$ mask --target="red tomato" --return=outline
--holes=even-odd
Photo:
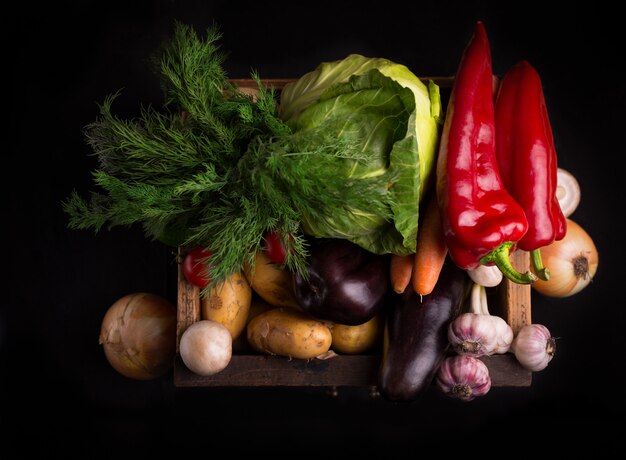
[[[200,288],[204,288],[210,284],[211,280],[207,272],[207,268],[203,261],[213,255],[211,251],[199,246],[189,251],[186,255],[183,262],[183,273],[188,282]]]
[[[269,260],[277,264],[281,265],[285,263],[286,257],[286,252],[284,247],[280,240],[279,236],[274,230],[265,234],[264,241],[265,239],[264,251]]]

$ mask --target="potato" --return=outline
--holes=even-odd
[[[332,335],[332,349],[338,353],[351,354],[358,354],[369,350],[382,340],[384,322],[380,315],[376,315],[370,320],[360,325],[345,325],[336,323],[331,327]]]
[[[254,296],[251,303],[246,325],[255,317],[264,312],[276,308],[263,300]],[[242,354],[253,350],[247,340],[247,334],[241,334],[233,342],[233,353]]]
[[[304,313],[288,308],[276,308],[260,314],[250,321],[247,327],[247,338],[251,346],[257,351],[274,355],[286,356],[291,358],[310,359],[328,351],[332,341],[332,335],[330,330],[323,322],[319,321]]]
[[[242,273],[235,273],[229,277],[223,282],[210,290],[208,295],[202,298],[202,318],[206,320],[211,320],[219,323],[225,326],[229,331],[233,339],[237,338],[245,328],[251,304],[252,295],[252,291],[246,279]]]
[[[257,251],[255,258],[255,262],[253,270],[247,263],[244,268],[244,273],[251,287],[260,297],[270,304],[276,307],[287,307],[300,309],[294,293],[293,281],[292,274],[269,260],[263,251]]]

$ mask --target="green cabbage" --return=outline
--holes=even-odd
[[[280,101],[280,117],[296,132],[320,132],[320,138],[330,135],[360,140],[359,147],[367,152],[367,163],[346,158],[336,171],[350,181],[382,176],[388,178],[388,190],[391,197],[389,213],[364,212],[360,209],[342,216],[301,215],[304,232],[317,237],[340,238],[347,239],[374,253],[408,254],[414,252],[418,225],[419,204],[432,182],[441,123],[441,104],[438,86],[431,81],[426,85],[405,66],[380,58],[369,58],[354,54],[340,61],[321,63],[318,68],[283,88]]]

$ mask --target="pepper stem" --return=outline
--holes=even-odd
[[[540,279],[544,281],[548,281],[550,277],[549,269],[544,267],[543,264],[540,249],[536,249],[531,251],[530,252],[531,260],[534,272]]]
[[[519,284],[530,284],[537,280],[537,277],[532,272],[528,271],[525,273],[518,272],[512,265],[509,258],[510,249],[514,246],[515,242],[505,242],[481,258],[480,263],[483,264],[494,263],[507,278],[513,282]]]

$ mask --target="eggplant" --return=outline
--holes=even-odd
[[[389,288],[388,257],[374,254],[347,240],[326,238],[313,240],[310,245],[310,256],[307,262],[307,277],[295,273],[294,278],[294,289],[297,300],[302,309],[317,318],[347,325],[359,325],[371,320],[382,308],[388,296]]]
[[[451,260],[447,259],[443,267],[436,285],[432,293],[421,298],[411,287],[402,294],[394,294],[391,307],[388,311],[385,329],[385,344],[378,377],[378,390],[385,399],[392,401],[411,401],[416,399],[429,388],[440,365],[446,354],[448,346],[447,330],[449,324],[459,313],[465,290],[466,273],[455,265]]]

